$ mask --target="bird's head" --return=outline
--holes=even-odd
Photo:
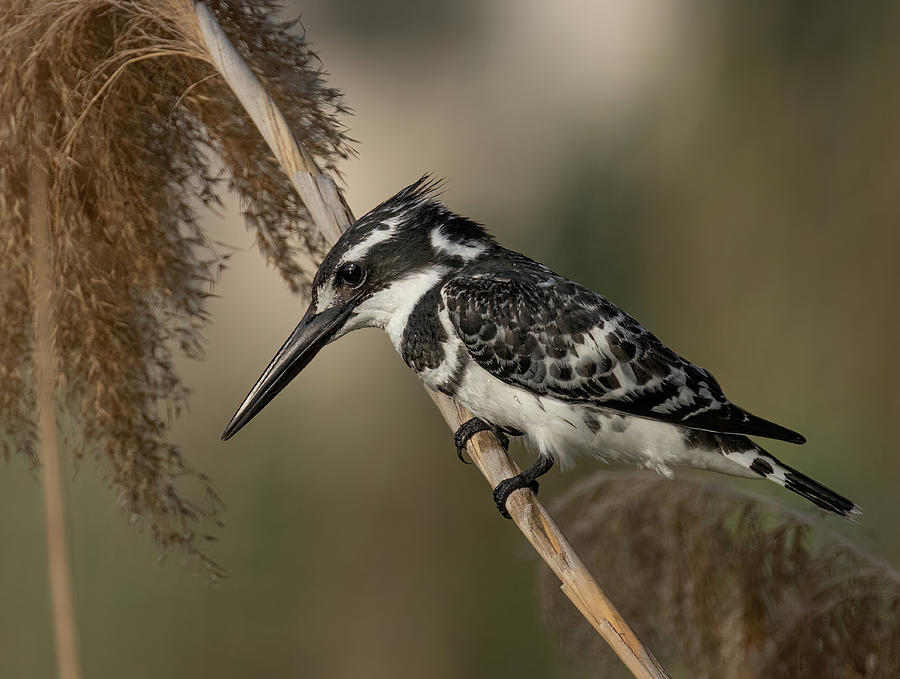
[[[236,412],[223,434],[223,440],[230,438],[271,401],[315,356],[324,345],[355,329],[369,327],[388,329],[392,319],[407,315],[417,300],[454,270],[488,254],[496,243],[482,226],[450,212],[435,198],[439,183],[424,176],[363,216],[344,233],[324,259],[314,279],[311,303],[296,328],[269,364]]]

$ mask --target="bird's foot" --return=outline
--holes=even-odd
[[[493,496],[495,504],[501,516],[507,519],[512,519],[506,507],[506,503],[510,495],[515,491],[526,488],[531,490],[536,496],[539,491],[539,484],[537,480],[533,480],[529,482],[520,480],[521,474],[504,480],[493,490]]]
[[[509,440],[502,430],[495,426],[489,424],[479,418],[475,417],[466,421],[459,427],[454,436],[454,441],[457,451],[457,455],[461,462],[468,464],[463,456],[467,444],[470,438],[475,434],[484,431],[490,431],[495,435],[504,450],[508,450]]]
[[[504,480],[497,485],[493,492],[494,501],[501,515],[507,519],[511,519],[506,506],[507,501],[511,494],[518,490],[528,488],[536,495],[540,489],[537,479],[551,469],[554,463],[552,457],[541,455],[533,466],[510,478]]]

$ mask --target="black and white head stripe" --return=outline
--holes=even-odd
[[[368,241],[373,244],[386,240],[384,233],[409,237],[415,234],[426,235],[433,248],[445,251],[449,254],[469,258],[475,252],[495,242],[482,225],[449,211],[439,200],[444,180],[425,175],[373,209],[358,220],[341,239],[347,243],[341,250],[358,256],[364,249],[359,246]]]
[[[442,180],[425,175],[364,215],[348,229],[324,260],[314,283],[315,307],[320,311],[335,302],[337,293],[334,276],[341,266],[351,262],[358,263],[371,275],[371,292],[414,271],[420,271],[429,266],[459,266],[479,257],[497,246],[494,240],[481,225],[451,212],[438,201]]]
[[[353,224],[339,241],[340,247],[335,247],[342,262],[361,258],[375,245],[389,239],[400,231],[402,227],[415,223],[420,210],[427,202],[437,200],[442,181],[425,175],[384,202],[371,210]]]
[[[425,174],[418,180],[371,210],[355,222],[341,238],[339,244],[335,247],[342,261],[359,258],[367,253],[370,248],[396,235],[405,230],[422,228],[422,208],[430,207],[432,212],[443,214],[450,214],[437,200],[445,180]]]

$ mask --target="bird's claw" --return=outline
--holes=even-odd
[[[529,483],[527,479],[520,478],[520,475],[506,479],[500,482],[493,491],[493,498],[498,510],[503,517],[507,519],[512,519],[506,507],[506,504],[511,494],[518,490],[528,488],[537,496],[539,489],[539,484],[537,480],[531,480]]]
[[[487,423],[479,418],[471,418],[462,424],[457,430],[454,436],[454,440],[459,460],[464,463],[469,464],[463,457],[469,439],[475,434],[484,431],[490,431],[495,435],[504,450],[508,450],[509,440],[507,436],[498,428]]]
[[[517,490],[528,488],[536,495],[539,489],[538,478],[548,472],[554,464],[553,457],[540,455],[533,466],[510,478],[505,479],[498,484],[493,492],[494,501],[501,515],[507,519],[511,518],[506,507],[509,496]]]

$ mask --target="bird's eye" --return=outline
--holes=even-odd
[[[362,267],[357,263],[349,262],[342,265],[339,269],[336,276],[338,284],[346,285],[352,288],[358,287],[364,281],[364,272]]]

